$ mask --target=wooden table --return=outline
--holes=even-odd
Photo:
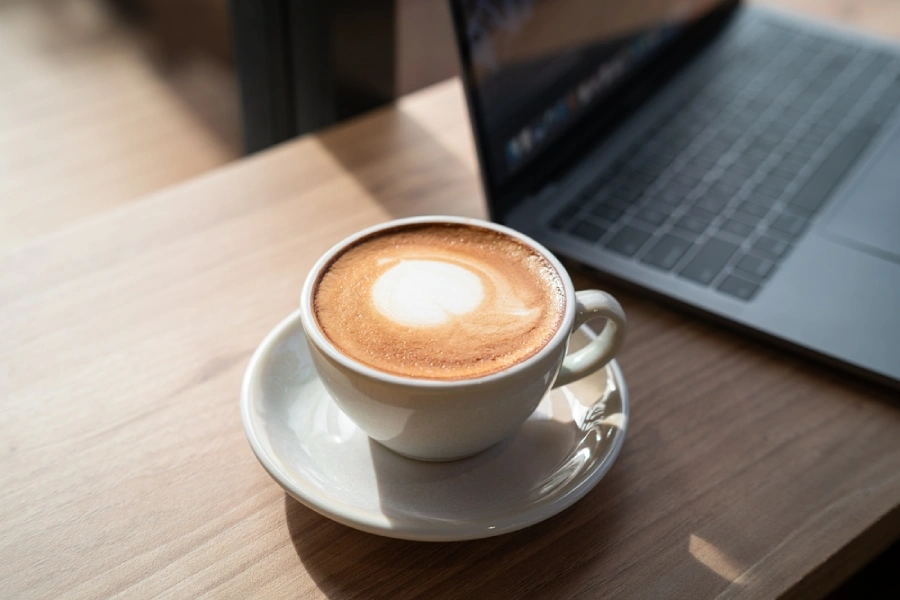
[[[633,416],[623,452],[607,477],[579,503],[556,517],[520,532],[482,541],[442,544],[397,541],[358,532],[325,519],[286,496],[257,463],[244,437],[238,410],[239,383],[252,351],[271,327],[296,306],[303,277],[320,252],[357,229],[394,217],[437,212],[477,216],[484,215],[459,84],[454,80],[405,99],[395,106],[319,136],[300,139],[38,240],[0,258],[0,596],[12,598],[181,597],[269,598],[530,597],[769,597],[824,594],[900,536],[900,405],[892,393],[740,337],[610,285],[631,316],[630,340],[620,358],[632,391]]]

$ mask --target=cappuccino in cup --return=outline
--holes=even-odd
[[[595,373],[612,359],[625,338],[626,318],[616,299],[600,290],[575,291],[567,272],[555,257],[541,245],[521,233],[498,224],[459,217],[425,216],[394,221],[363,230],[338,243],[318,260],[305,280],[301,297],[300,318],[314,366],[321,384],[339,407],[371,439],[404,456],[424,460],[453,460],[477,453],[514,434],[552,387],[564,386]],[[607,320],[605,326],[587,346],[568,354],[568,342],[573,331],[595,317]]]
[[[320,274],[314,288],[313,303],[315,318],[322,332],[339,351],[362,364],[395,376],[440,380],[457,380],[480,377],[502,371],[533,356],[550,341],[562,323],[567,299],[560,275],[544,256],[514,237],[495,230],[462,223],[416,223],[381,231],[356,241],[336,255]]]

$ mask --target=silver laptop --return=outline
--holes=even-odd
[[[674,302],[894,386],[900,382],[900,44],[733,0],[530,0],[451,0],[464,82],[491,218],[530,234],[561,256]]]

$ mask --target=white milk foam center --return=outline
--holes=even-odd
[[[481,281],[478,276],[464,268],[447,262],[427,260],[401,260],[380,276],[372,288],[372,299],[377,309],[387,318],[399,324],[412,327],[428,327],[443,324],[453,316],[463,315],[476,309],[482,301],[484,293]]]

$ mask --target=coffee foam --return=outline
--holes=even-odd
[[[431,327],[447,323],[453,316],[459,316],[469,313],[478,308],[485,296],[480,277],[466,267],[447,262],[432,260],[383,259],[380,263],[391,262],[395,263],[377,279],[371,291],[371,299],[381,314],[394,323],[411,327]]]
[[[338,255],[320,276],[314,295],[314,310],[320,329],[341,352],[364,364],[395,375],[448,380],[473,378],[499,371],[531,357],[549,341],[561,323],[565,308],[565,296],[561,281],[553,266],[533,249],[505,234],[474,226],[446,224],[418,224],[382,232],[359,241]]]

